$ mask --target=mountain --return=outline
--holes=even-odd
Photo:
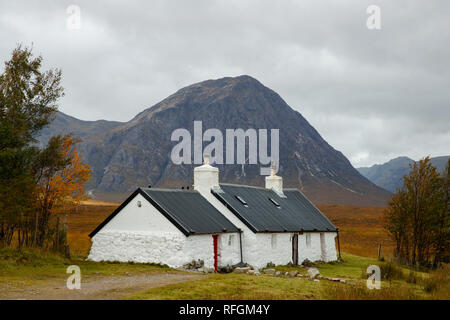
[[[357,169],[361,174],[377,185],[389,191],[394,192],[403,185],[403,177],[408,174],[410,169],[409,165],[415,161],[407,157],[399,157],[382,164],[377,164],[370,167],[361,167]],[[439,157],[430,158],[432,165],[436,167],[439,172],[443,172],[450,156],[441,156]]]
[[[343,154],[329,145],[299,112],[292,109],[278,94],[250,76],[239,76],[205,81],[182,88],[162,101],[138,114],[135,118],[125,123],[102,123],[106,127],[111,127],[88,135],[88,130],[81,131],[86,135],[78,148],[93,170],[89,186],[97,197],[101,196],[105,198],[107,194],[123,195],[140,186],[178,187],[192,185],[193,169],[196,165],[175,165],[170,158],[171,150],[177,143],[170,140],[172,132],[179,128],[185,128],[193,135],[193,122],[201,119],[204,131],[209,128],[217,128],[225,135],[225,129],[280,129],[280,169],[278,174],[284,177],[284,187],[298,187],[315,203],[328,204],[384,205],[391,193],[378,187],[364,177],[354,168]],[[219,165],[221,182],[258,185],[264,186],[264,177],[259,174],[260,165]],[[50,131],[57,132],[51,125]]]
[[[71,133],[75,136],[82,138],[99,134],[123,124],[122,122],[110,121],[105,120],[89,121],[84,121],[70,116],[61,112],[57,112],[55,117],[51,125],[43,129],[40,133],[38,140],[41,146],[45,145],[48,141],[52,135],[59,134],[67,134]]]

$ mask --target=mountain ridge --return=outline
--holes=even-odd
[[[362,167],[356,168],[361,174],[377,185],[389,191],[394,192],[403,185],[403,177],[408,174],[410,169],[409,165],[416,161],[406,156],[401,156],[390,160],[382,164],[378,164],[368,167]],[[436,167],[439,173],[443,171],[450,156],[439,156],[437,157],[430,158],[432,165]]]
[[[170,160],[170,152],[175,143],[169,140],[174,129],[185,128],[192,134],[194,121],[202,121],[203,131],[209,128],[216,128],[223,132],[227,129],[280,129],[280,168],[279,175],[283,176],[285,187],[298,187],[316,203],[329,204],[384,205],[390,193],[378,187],[356,171],[345,156],[327,143],[299,112],[294,110],[274,91],[248,75],[198,82],[185,87],[138,114],[128,122],[108,124],[109,128],[84,137],[78,148],[93,170],[89,186],[96,193],[127,193],[139,186],[148,185],[166,187],[175,187],[190,185],[193,178],[192,173],[195,165],[175,165]],[[221,182],[226,182],[264,186],[264,177],[259,175],[259,165],[219,165]]]

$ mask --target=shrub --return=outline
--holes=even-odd
[[[406,280],[406,282],[413,284],[416,284],[418,281],[418,277],[415,271],[411,270]]]
[[[394,263],[392,262],[387,262],[389,263],[384,263],[380,265],[381,277],[382,280],[392,281],[393,280],[402,280],[404,277],[404,275],[401,268]]]
[[[441,267],[430,273],[429,277],[422,279],[422,283],[424,291],[428,293],[433,295],[434,298],[439,299],[450,299],[450,264],[443,264]]]

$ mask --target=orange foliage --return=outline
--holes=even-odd
[[[73,140],[71,136],[65,136],[62,149],[62,157],[66,159],[70,159],[70,164],[55,174],[50,180],[47,187],[47,194],[52,197],[53,203],[52,212],[57,212],[62,208],[68,206],[79,205],[81,201],[88,199],[88,197],[85,192],[85,184],[89,179],[91,170],[88,164],[83,162],[79,153],[73,146]]]

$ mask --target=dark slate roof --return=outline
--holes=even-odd
[[[187,236],[191,235],[232,232],[239,232],[238,228],[234,225],[204,198],[196,191],[188,191],[172,189],[139,188],[126,200],[88,236],[92,237],[117,214],[139,193],[162,213],[168,220]]]
[[[226,206],[245,224],[254,232],[291,232],[314,231],[326,232],[327,231],[337,231],[336,227],[297,189],[285,189],[284,193],[286,197],[280,197],[277,193],[270,189],[239,185],[221,184],[219,189],[213,189],[212,192],[216,197],[220,201]],[[246,204],[242,203],[239,198],[243,200]]]

